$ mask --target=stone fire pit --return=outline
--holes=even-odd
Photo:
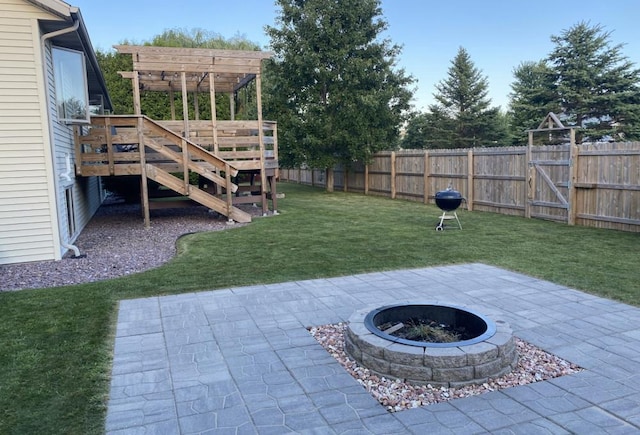
[[[413,384],[452,387],[484,383],[489,378],[498,377],[510,372],[516,366],[518,357],[511,329],[504,320],[495,322],[472,310],[453,305],[428,303],[405,303],[357,311],[350,317],[345,336],[345,350],[350,357],[380,376],[400,379]],[[418,319],[454,332],[459,339],[449,342],[422,341],[404,338],[402,326],[416,324]]]

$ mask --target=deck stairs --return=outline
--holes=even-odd
[[[92,127],[86,135],[77,134],[76,151],[80,157],[77,169],[78,175],[98,175],[105,176],[128,175],[141,175],[237,222],[251,222],[251,215],[232,205],[232,196],[238,189],[237,185],[231,182],[231,177],[238,175],[238,169],[228,162],[144,115],[113,115],[100,117],[92,117]],[[194,172],[218,187],[218,191],[225,194],[214,195],[189,182],[189,172]],[[175,174],[182,174],[182,179]]]
[[[161,165],[171,165],[172,161],[178,168],[183,168],[188,181],[188,173],[192,171],[214,183],[225,188],[229,195],[233,194],[238,188],[237,184],[232,183],[224,177],[220,176],[216,169],[222,170],[230,175],[236,175],[237,171],[229,163],[187,139],[149,118],[145,117],[144,124],[144,144],[149,148],[169,160],[156,160],[148,159],[145,166],[147,177],[168,188],[237,222],[251,222],[251,215],[232,205],[230,197],[228,201],[211,194],[163,169]],[[180,146],[175,145],[179,140]],[[148,153],[149,158],[154,154]]]

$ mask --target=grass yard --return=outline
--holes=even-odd
[[[279,202],[281,216],[256,220],[249,226],[227,231],[195,234],[180,238],[178,257],[161,268],[124,278],[85,285],[0,294],[0,434],[81,434],[102,433],[108,393],[113,330],[118,300],[246,285],[344,275],[364,272],[471,262],[482,262],[534,276],[634,305],[640,305],[640,234],[576,227],[550,222],[478,212],[459,211],[464,230],[433,231],[441,211],[435,206],[339,192],[328,194],[321,190],[284,183],[279,188],[287,197]]]

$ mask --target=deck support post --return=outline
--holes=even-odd
[[[175,103],[174,93],[172,88],[170,88],[169,91],[170,108],[171,116],[171,120],[176,120]]]
[[[218,155],[219,151],[219,143],[217,125],[217,114],[215,92],[215,75],[213,71],[210,71],[209,74],[210,96],[211,114],[212,132],[213,144],[213,153]],[[215,194],[219,193],[217,185],[214,185],[214,192]],[[230,192],[230,186],[228,184],[225,191]],[[218,168],[213,171],[217,174],[219,174]],[[227,195],[231,195],[228,192]]]
[[[144,138],[143,123],[143,119],[141,114],[139,74],[134,72],[132,81],[134,100],[134,111],[137,118],[137,124],[138,148],[140,157],[141,173],[141,201],[143,212],[144,223],[146,228],[150,228],[150,217],[147,176]]]
[[[267,192],[267,179],[265,169],[265,153],[263,124],[262,111],[262,100],[261,93],[262,91],[261,74],[256,74],[255,82],[256,84],[256,96],[258,128],[260,159],[261,192],[262,204],[262,209],[263,215],[266,215],[268,211]]]
[[[186,72],[182,71],[181,74],[182,96],[183,108],[184,137],[188,139],[190,138],[189,120],[188,101],[188,97],[186,78]],[[188,153],[188,149],[187,145],[183,141],[182,146],[183,168],[183,176],[184,186],[185,192],[189,193],[189,175],[188,162],[190,158]]]

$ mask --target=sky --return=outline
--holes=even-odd
[[[540,61],[555,48],[550,39],[552,35],[558,36],[580,22],[603,26],[604,30],[611,33],[610,44],[625,44],[621,52],[640,69],[640,0],[565,0],[556,2],[509,0],[381,0],[382,18],[389,24],[382,36],[403,47],[397,64],[416,79],[414,102],[415,109],[424,111],[434,100],[435,85],[446,79],[452,61],[461,46],[468,52],[473,63],[488,80],[491,105],[507,109],[514,69],[524,61]],[[264,30],[265,26],[274,26],[278,11],[274,0],[244,0],[236,2],[225,0],[185,0],[178,2],[151,0],[67,0],[71,5],[79,7],[95,49],[106,50],[125,40],[141,44],[168,29],[188,29],[201,28],[228,38],[240,35],[268,50],[270,41]]]

